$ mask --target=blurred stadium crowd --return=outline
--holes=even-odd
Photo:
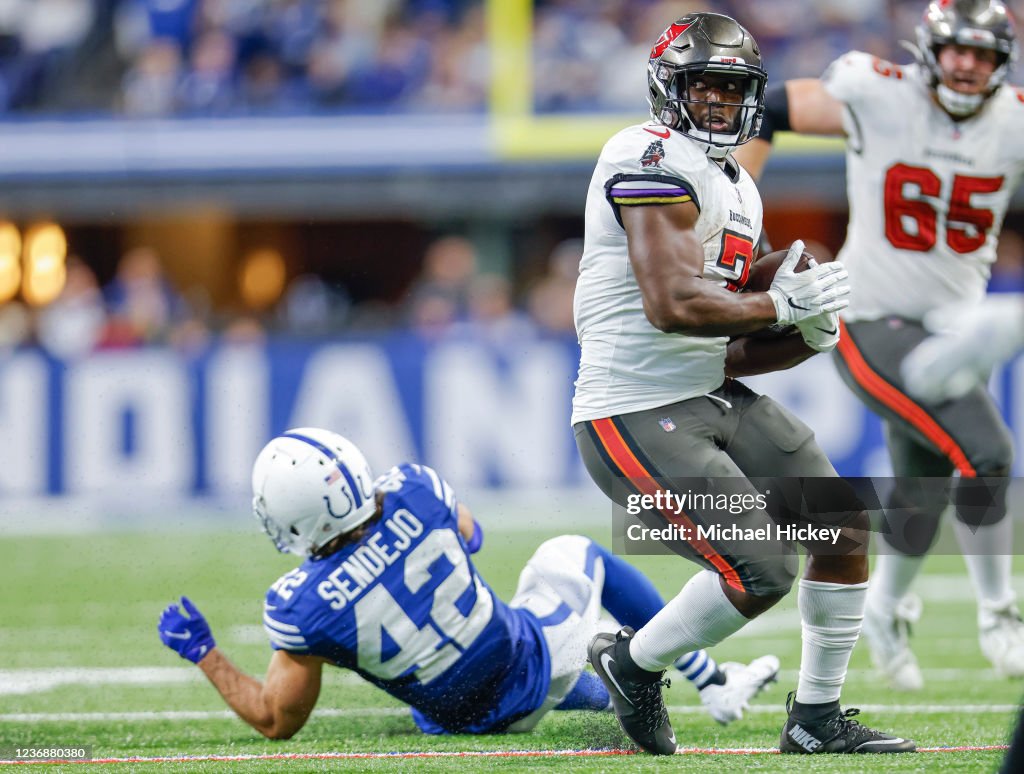
[[[471,239],[449,233],[430,242],[423,255],[421,271],[395,302],[379,296],[354,303],[344,287],[311,272],[293,276],[273,303],[261,309],[247,308],[215,309],[200,286],[177,287],[165,273],[159,253],[150,246],[131,247],[121,256],[112,280],[102,286],[90,265],[78,255],[68,256],[64,288],[52,303],[36,307],[13,300],[0,305],[0,350],[35,344],[59,358],[73,359],[98,350],[167,344],[187,355],[200,353],[218,339],[235,343],[260,342],[268,334],[302,337],[340,334],[372,335],[391,330],[410,331],[426,343],[471,338],[496,345],[528,342],[540,336],[574,336],[573,297],[583,240],[569,239],[559,242],[539,265],[511,276],[480,270],[481,258]],[[1024,240],[1016,232],[1005,230],[989,288],[994,292],[1024,292]],[[826,245],[810,241],[807,248],[817,255],[830,254]]]
[[[209,116],[381,110],[476,111],[486,108],[489,74],[484,8],[481,0],[57,0],[0,0],[0,111],[7,113],[113,112],[134,116],[202,115]],[[761,44],[771,79],[818,75],[832,59],[851,48],[899,58],[898,41],[909,37],[923,7],[923,0],[783,0],[688,2],[657,0],[536,0],[533,13],[535,110],[645,110],[642,62],[665,22],[693,10],[713,10],[735,16],[748,26]],[[1024,16],[1024,0],[1010,0],[1018,16]]]
[[[0,351],[37,344],[54,356],[68,361],[101,350],[168,345],[187,355],[198,355],[212,342],[257,343],[270,333],[306,337],[346,332],[371,335],[390,330],[410,331],[428,343],[469,337],[495,344],[529,341],[539,336],[573,333],[572,301],[582,248],[581,240],[570,239],[557,244],[543,267],[519,290],[506,275],[481,271],[478,252],[469,238],[445,234],[429,244],[423,257],[422,270],[397,303],[375,298],[354,305],[344,287],[309,272],[293,277],[272,305],[264,309],[213,309],[200,286],[179,288],[168,278],[158,251],[149,246],[132,247],[122,254],[112,280],[101,286],[95,271],[82,257],[72,254],[66,259],[66,280],[54,302],[35,307],[16,299],[0,305]]]
[[[45,115],[206,116],[308,114],[322,112],[485,110],[490,80],[484,3],[477,0],[0,0],[0,112],[9,119]],[[388,274],[389,287],[356,293],[317,269],[272,257],[256,301],[247,298],[242,277],[229,305],[211,303],[207,288],[167,274],[169,263],[153,245],[131,241],[112,272],[119,251],[101,256],[74,244],[51,297],[0,302],[0,348],[38,343],[59,357],[73,357],[104,348],[165,344],[196,352],[220,336],[256,341],[267,333],[314,335],[409,328],[429,340],[462,335],[520,338],[551,333],[572,335],[572,297],[582,244],[557,239],[580,231],[567,228],[528,255],[515,255],[498,273],[485,245],[436,224],[421,224],[436,240],[409,253],[419,276]],[[649,48],[666,23],[692,10],[712,9],[736,16],[750,27],[762,46],[772,80],[818,74],[838,55],[853,48],[899,58],[897,40],[912,37],[924,0],[718,0],[708,3],[655,0],[535,0],[533,8],[534,107],[542,111],[625,110],[644,113],[643,67]],[[1024,240],[1009,227],[1003,233],[992,289],[1020,291],[1024,286]],[[0,284],[17,292],[17,254],[0,248]],[[1009,3],[1024,18],[1024,0]]]

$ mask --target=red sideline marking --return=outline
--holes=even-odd
[[[586,749],[582,750],[522,750],[500,751],[435,751],[379,753],[298,753],[219,755],[134,757],[82,759],[0,760],[0,765],[44,764],[111,764],[134,763],[269,761],[286,760],[348,760],[371,759],[413,759],[521,757],[525,758],[562,756],[587,757],[633,755],[637,751],[624,749]]]
[[[950,459],[964,477],[976,477],[976,472],[963,451],[952,437],[925,411],[912,400],[874,371],[864,358],[850,336],[844,323],[840,320],[841,336],[838,346],[840,353],[857,382],[870,394],[919,431]]]
[[[562,756],[577,757],[600,757],[634,755],[638,751],[625,749],[584,749],[580,750],[522,750],[500,751],[466,751],[462,752],[442,751],[381,753],[291,753],[269,754],[100,758],[90,760],[72,759],[21,760],[1,760],[0,765],[63,764],[112,764],[135,763],[266,761],[287,760],[348,760],[371,759],[429,759],[452,758],[533,758]],[[730,755],[779,754],[778,748],[706,748],[689,747],[677,749],[677,754]],[[978,745],[971,746],[929,747],[917,749],[917,753],[933,753],[991,751],[1006,751],[1009,745]]]

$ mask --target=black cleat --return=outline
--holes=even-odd
[[[912,741],[880,732],[862,725],[854,719],[861,711],[853,708],[837,712],[834,716],[815,724],[801,723],[792,717],[792,705],[795,694],[791,692],[787,699],[787,711],[790,715],[782,731],[780,742],[780,752],[804,754],[817,753],[883,753],[916,752],[916,745]]]
[[[589,648],[589,661],[609,692],[615,713],[625,733],[642,749],[655,755],[670,755],[676,753],[677,743],[662,696],[661,687],[670,685],[670,681],[662,679],[664,672],[650,672],[637,667],[628,653],[629,641],[634,633],[629,627],[625,627],[616,634],[602,633],[594,636]]]

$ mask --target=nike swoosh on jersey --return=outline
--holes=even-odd
[[[793,308],[803,310],[809,310],[809,307],[801,306],[795,303],[792,298],[787,298],[789,305]]]
[[[670,131],[668,128],[658,131],[645,127],[644,130],[662,139],[668,139],[670,136]]]
[[[620,694],[631,706],[635,706],[629,699],[609,669],[609,664],[614,664],[614,660],[606,653],[602,653],[600,657],[601,664],[612,683],[613,683]]]

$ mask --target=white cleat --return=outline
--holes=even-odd
[[[726,681],[723,685],[709,684],[699,691],[701,701],[708,713],[719,723],[725,725],[742,718],[744,710],[749,708],[749,702],[769,684],[777,679],[780,666],[779,659],[772,655],[767,655],[758,658],[746,665],[738,662],[721,663],[718,668],[726,675]]]
[[[982,653],[992,664],[998,675],[1005,677],[1024,677],[1024,623],[1016,605],[1011,603],[998,608],[989,607],[983,604],[979,609],[979,642]]]
[[[865,609],[862,634],[868,646],[872,662],[877,670],[883,674],[892,689],[905,692],[920,691],[925,683],[916,658],[909,646],[910,627],[920,619],[922,603],[916,595],[906,594],[893,610],[880,609],[869,602]]]

